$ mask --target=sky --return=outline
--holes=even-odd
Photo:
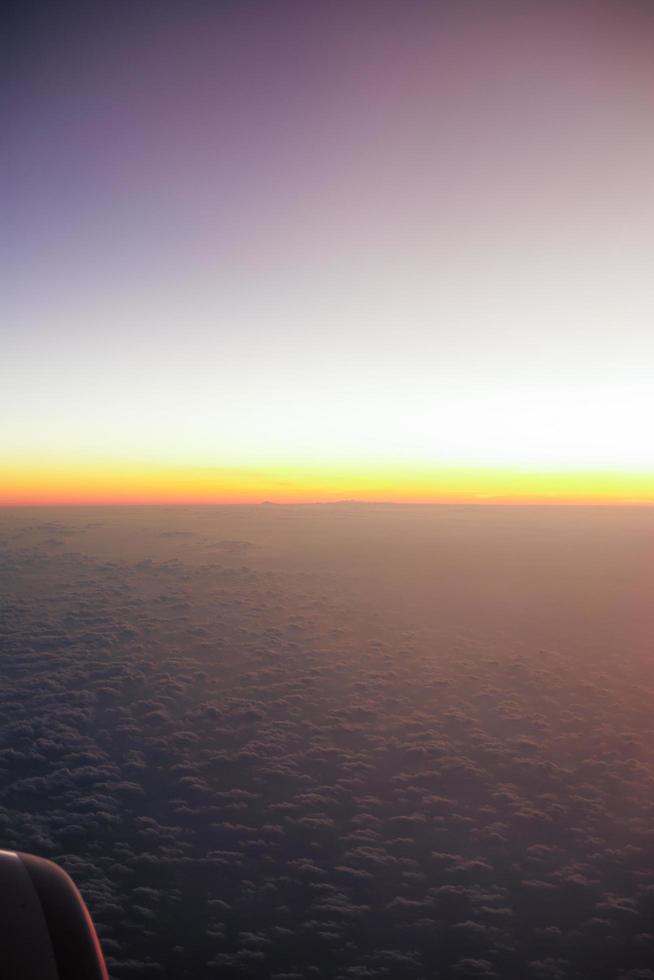
[[[220,502],[355,499],[398,500],[654,502],[653,314],[654,236],[654,13],[647,3],[523,4],[378,0],[347,2],[137,2],[128,4],[17,5],[11,25],[3,114],[8,151],[3,181],[2,357],[0,361],[0,503]]]

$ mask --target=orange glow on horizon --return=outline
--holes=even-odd
[[[414,468],[384,465],[374,468],[281,466],[266,471],[243,468],[176,467],[160,465],[71,465],[67,466],[27,465],[6,468],[0,486],[0,506],[165,505],[258,504],[266,501],[279,504],[343,501],[422,504],[439,503],[497,504],[599,504],[654,505],[654,473],[627,473],[596,471],[542,471],[501,468]]]

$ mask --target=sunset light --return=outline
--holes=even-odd
[[[21,111],[11,121],[13,143],[5,304],[9,323],[0,366],[0,501],[319,500],[342,496],[402,500],[654,500],[653,386],[654,340],[652,155],[654,150],[654,42],[646,7],[628,4],[619,19],[610,3],[557,8],[497,4],[487,11],[451,4],[385,3],[279,5],[279,14],[254,14],[247,5],[219,5],[212,16],[183,16],[184,5],[164,6],[155,25],[135,9],[117,23],[86,18],[84,43],[57,62],[44,21],[28,40],[35,56],[18,80]]]
[[[7,6],[4,44],[0,392],[0,980],[654,980],[654,0],[74,0],[18,3]]]

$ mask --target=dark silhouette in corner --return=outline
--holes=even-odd
[[[70,877],[57,865],[50,861],[24,853],[0,851],[0,976],[5,980],[108,980],[108,975],[93,923],[82,897]]]

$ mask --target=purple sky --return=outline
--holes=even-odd
[[[40,457],[142,459],[204,465],[258,464],[267,460],[310,459],[338,467],[353,459],[416,465],[596,466],[654,470],[646,423],[653,411],[648,368],[654,360],[652,323],[654,48],[652,9],[643,3],[564,5],[358,1],[350,3],[123,3],[17,10],[7,103],[10,148],[5,201],[9,245],[5,259],[8,311],[0,409],[10,422],[0,451],[8,460]]]

